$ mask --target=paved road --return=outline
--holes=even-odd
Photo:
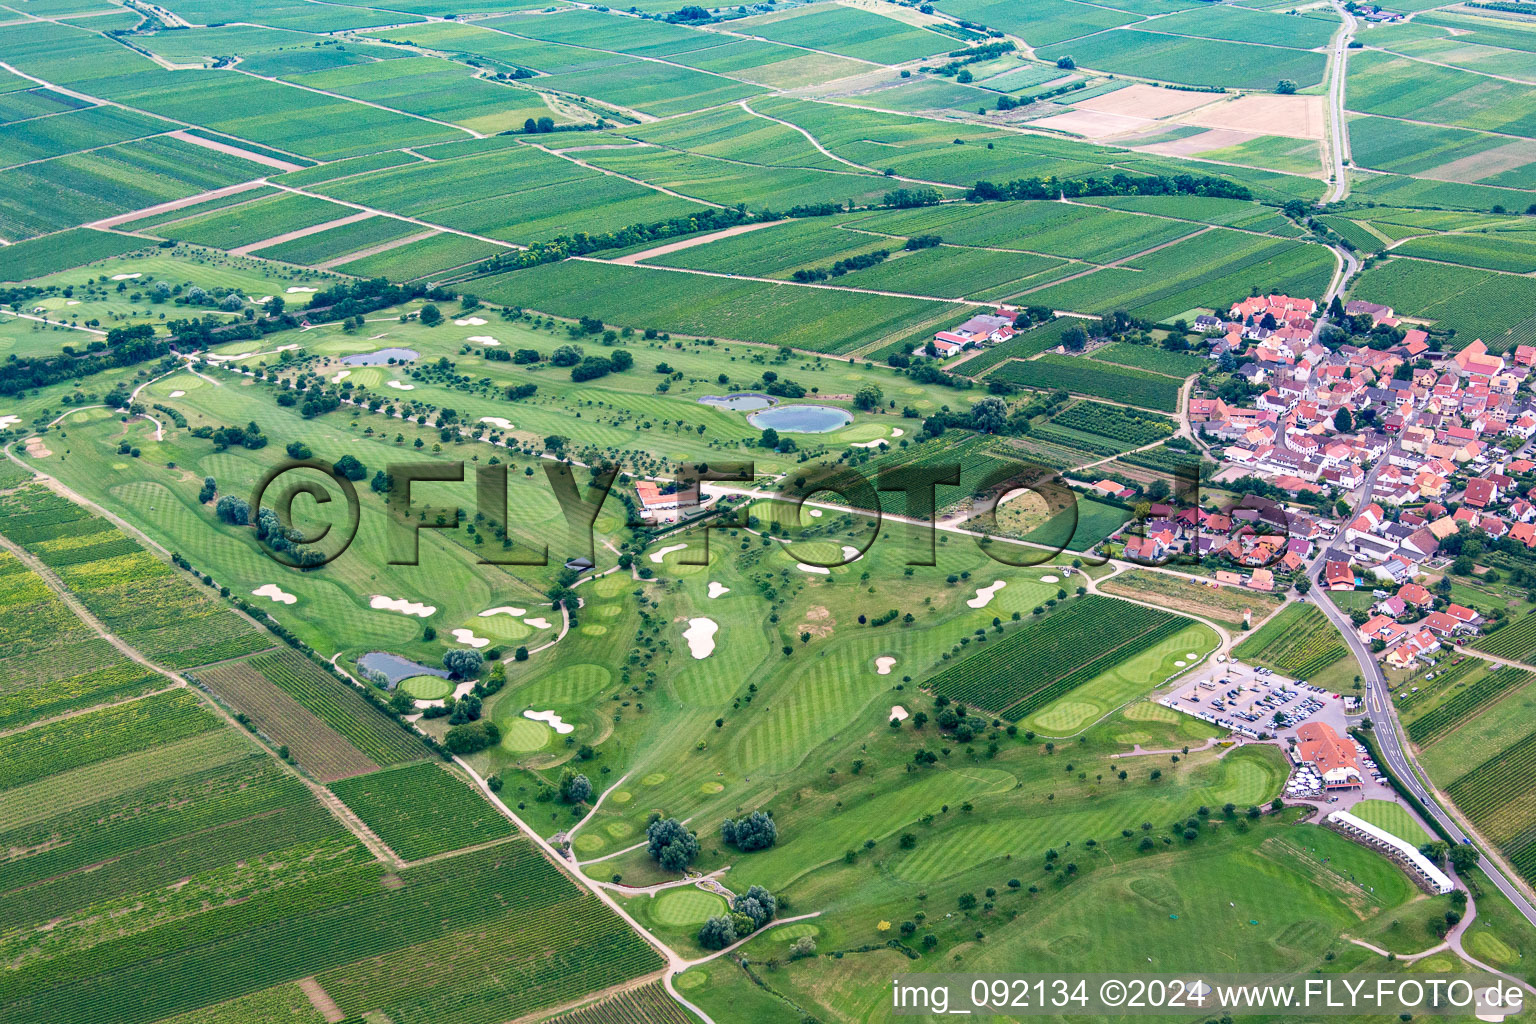
[[[1426,788],[1415,773],[1412,758],[1402,738],[1402,727],[1397,718],[1385,674],[1366,643],[1361,640],[1351,618],[1334,604],[1328,591],[1314,585],[1315,602],[1339,631],[1359,665],[1367,687],[1367,712],[1373,724],[1373,734],[1388,769],[1422,804],[1438,824],[1458,843],[1470,839],[1454,817],[1440,804],[1438,797]],[[1480,866],[1493,885],[1505,895],[1528,922],[1536,927],[1536,907],[1486,854],[1480,860]],[[1351,519],[1370,503],[1374,484],[1381,469],[1396,450],[1395,444],[1368,474]],[[1338,545],[1321,550],[1308,567],[1308,576],[1315,579],[1318,567],[1325,558],[1347,560],[1347,554]]]
[[[1330,147],[1333,164],[1334,183],[1326,202],[1340,202],[1348,194],[1349,188],[1345,165],[1349,150],[1348,133],[1344,115],[1344,97],[1347,75],[1348,45],[1358,27],[1356,19],[1344,7],[1340,0],[1331,0],[1342,21],[1342,26],[1333,42],[1333,65],[1328,94],[1331,137]]]

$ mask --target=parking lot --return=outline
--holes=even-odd
[[[1266,669],[1229,660],[1210,663],[1180,682],[1160,703],[1247,736],[1256,737],[1262,733],[1286,736],[1303,722],[1316,718],[1327,722],[1342,734],[1345,727],[1342,700],[1336,695],[1302,680],[1293,680]]]
[[[1269,670],[1228,659],[1207,661],[1158,700],[1166,706],[1253,739],[1263,733],[1278,738],[1293,766],[1284,796],[1291,800],[1309,800],[1346,807],[1363,798],[1396,799],[1362,745],[1349,736],[1342,697],[1304,680],[1294,680]],[[1297,727],[1308,721],[1319,721],[1329,726],[1354,747],[1362,776],[1363,789],[1324,792],[1318,773],[1306,764],[1297,764],[1294,744]]]

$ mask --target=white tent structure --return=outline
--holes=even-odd
[[[1378,848],[1407,866],[1438,894],[1445,894],[1454,890],[1454,883],[1442,870],[1410,843],[1346,811],[1338,810],[1328,814],[1328,821],[1338,826],[1341,830]]]

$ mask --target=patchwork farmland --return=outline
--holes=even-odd
[[[1496,971],[1536,984],[1536,802],[1521,793],[1533,754],[1536,435],[1536,142],[1529,85],[1536,30],[1518,3],[1284,6],[1264,0],[825,0],[735,7],[417,0],[376,8],[291,0],[26,0],[0,27],[0,669],[0,1024],[856,1023],[888,1018],[893,979],[941,971],[1149,973],[1174,949],[1182,968],[1284,975]],[[1203,708],[1271,670],[1333,691],[1238,731]],[[1305,787],[1337,755],[1357,766],[1318,794]],[[1371,839],[1375,826],[1413,839],[1396,853]]]

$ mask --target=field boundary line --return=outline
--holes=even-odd
[[[662,969],[575,998],[559,1005],[530,1012],[503,1024],[531,1024],[548,1020],[568,1011],[579,1009],[623,993],[663,981],[667,976],[666,969]]]
[[[0,535],[0,546],[11,553],[39,577],[82,622],[127,658],[171,680],[177,686],[184,687],[188,685],[186,680],[154,662],[119,637],[95,616],[53,570],[24,547],[5,536]]]
[[[616,178],[686,201],[698,203],[722,210],[729,208],[724,205],[681,193],[661,185],[592,164],[561,151],[548,149],[545,145],[518,140],[520,144],[570,162],[585,169]]]
[[[361,221],[377,215],[364,211],[359,211],[352,214],[323,222],[227,250],[233,255],[246,256],[261,249],[272,247],[315,234]]]
[[[239,74],[361,105],[464,132],[476,139],[488,138],[485,134],[460,125],[376,103],[271,76],[262,75],[233,66],[229,69]]]
[[[655,271],[690,274],[735,280],[752,281],[775,285],[873,295],[952,304],[961,304],[977,307],[995,308],[998,302],[983,302],[961,298],[953,298],[860,288],[850,288],[812,282],[798,282],[748,275],[733,274],[722,272],[670,267],[652,264],[625,264],[636,268]],[[615,261],[589,256],[571,256],[572,260],[619,266]],[[829,353],[819,353],[825,358]]]
[[[257,178],[248,181],[207,191],[199,194],[112,216],[80,225],[86,228],[107,229],[163,213],[168,213],[190,206],[266,186],[265,178]],[[222,212],[253,201],[258,197],[253,197],[238,203],[234,203],[218,209]]]
[[[337,1024],[345,1019],[346,1015],[330,995],[324,989],[315,977],[311,976],[299,980],[297,984],[316,1012],[320,1014],[328,1024]]]
[[[0,738],[11,736],[87,714],[124,706],[146,698],[162,695],[186,687],[185,683],[178,684],[151,690],[119,700],[100,703],[89,707],[72,710],[0,731]]]
[[[478,240],[502,248],[520,250],[527,247],[515,243],[489,237],[377,208],[329,196],[303,188],[273,181],[267,181],[271,186],[287,192],[321,200],[420,226],[424,228]]]
[[[184,130],[177,130],[168,134],[172,137],[189,144],[234,156],[267,166],[283,172],[302,170],[304,166],[239,147],[228,143],[224,143],[194,135]]]
[[[1523,86],[1536,86],[1536,80],[1529,80],[1516,78],[1430,60],[1410,54],[1403,53],[1382,47],[1369,46],[1362,49],[1387,54],[1391,56],[1437,67],[1481,76]]]
[[[328,270],[341,264],[361,259],[433,237],[438,233],[434,230],[428,229],[417,233],[338,256],[314,265],[317,269]]]

